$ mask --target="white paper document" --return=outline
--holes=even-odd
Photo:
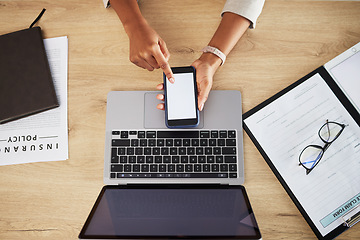
[[[324,236],[343,223],[342,216],[360,203],[360,130],[359,126],[350,115],[323,79],[320,74],[316,74],[247,118],[244,121],[275,167],[320,232]],[[326,150],[320,161],[308,175],[306,169],[299,164],[299,155],[307,145],[318,145],[323,147],[325,143],[321,140],[318,133],[320,128],[325,124],[327,120],[337,122],[346,125],[342,133]]]
[[[66,36],[57,38],[45,39],[44,42],[52,76],[54,82],[56,93],[60,106],[57,108],[53,109],[1,125],[0,126],[0,165],[7,165],[34,162],[49,161],[66,160],[68,157],[68,134],[67,111],[67,84],[68,62],[68,40]]]

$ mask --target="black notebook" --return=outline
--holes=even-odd
[[[0,124],[53,108],[59,106],[55,90],[43,41],[40,27],[34,27],[7,34],[0,36]]]

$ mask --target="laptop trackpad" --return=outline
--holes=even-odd
[[[156,108],[157,104],[161,103],[161,101],[157,99],[156,100],[156,95],[162,92],[146,92],[144,95],[144,128],[156,129],[167,128],[165,124],[165,111],[162,111]],[[204,117],[203,112],[200,112],[200,122],[198,127],[195,128],[203,128],[204,124]]]

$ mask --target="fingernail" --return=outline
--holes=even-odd
[[[202,111],[204,106],[204,104],[203,102],[200,106],[200,109],[198,110]]]
[[[169,81],[172,83],[176,82],[175,81],[173,77],[172,77],[168,79],[170,80]]]

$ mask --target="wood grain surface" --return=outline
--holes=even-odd
[[[46,38],[69,36],[69,60],[68,87],[69,159],[65,161],[24,164],[0,167],[0,239],[76,239],[102,187],[106,105],[107,92],[117,90],[155,90],[155,86],[163,79],[161,70],[150,72],[139,68],[129,62],[129,41],[113,8],[105,9],[101,0],[76,1],[64,0],[5,1],[0,0],[0,34],[27,28],[43,8],[48,9],[39,23]],[[225,65],[221,67],[215,75],[213,89],[232,89],[241,91],[243,99],[243,112],[247,111],[360,41],[360,1],[293,1],[267,0],[255,30],[248,30],[230,54]],[[206,46],[220,21],[220,14],[225,0],[200,0],[144,1],[139,3],[142,12],[150,24],[165,41],[171,54],[170,62],[172,66],[190,65],[200,54],[201,47]],[[245,165],[245,185],[262,234],[264,239],[316,239],[314,234],[249,138],[244,133]],[[360,223],[336,239],[360,239]]]

